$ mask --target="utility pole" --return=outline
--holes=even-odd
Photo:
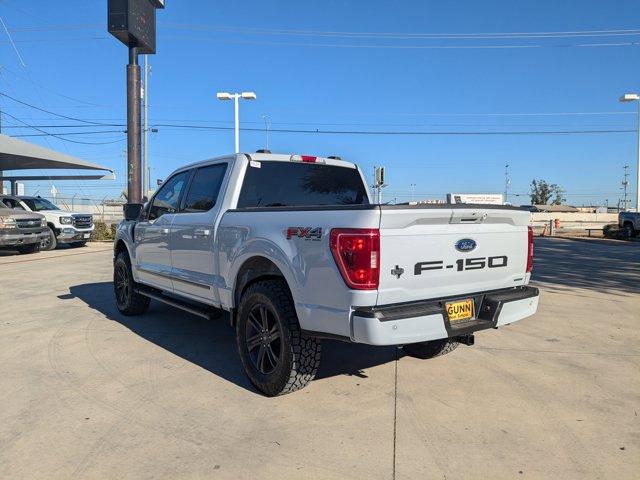
[[[505,193],[504,204],[508,203],[508,190],[510,182],[510,180],[508,175],[509,163],[505,164]]]
[[[414,200],[414,193],[416,185],[417,184],[412,183],[408,186],[410,186],[411,192],[410,198],[410,202],[413,202]]]
[[[144,76],[143,99],[144,104],[143,111],[144,124],[143,129],[143,148],[142,171],[142,197],[148,197],[148,193],[150,188],[150,169],[148,161],[148,108],[149,96],[148,81],[150,66],[148,63],[148,55],[144,55]]]
[[[629,180],[628,182],[629,172],[628,174],[629,165],[627,164],[623,167],[624,171],[623,180],[622,182],[623,194],[624,201],[623,199],[623,210],[627,212],[628,206],[628,190]]]

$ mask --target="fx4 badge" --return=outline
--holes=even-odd
[[[395,276],[398,280],[403,273],[404,273],[404,269],[403,268],[396,265],[394,269],[391,270],[391,274]]]
[[[286,238],[289,240],[295,237],[301,238],[307,240],[319,241],[322,236],[322,227],[288,227],[286,231]]]

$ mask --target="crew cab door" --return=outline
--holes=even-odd
[[[220,207],[218,200],[227,169],[227,163],[216,163],[196,168],[181,204],[180,211],[175,215],[171,228],[172,276],[174,291],[208,303],[217,303],[217,294],[215,283],[216,267],[214,263],[215,257],[213,253],[215,226]]]
[[[167,291],[173,291],[173,284],[171,280],[171,265],[170,230],[175,214],[179,207],[181,198],[189,179],[191,171],[183,171],[174,175],[165,182],[152,199],[150,204],[142,219],[135,226],[135,244],[136,258],[135,263],[139,281]]]

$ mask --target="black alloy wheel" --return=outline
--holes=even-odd
[[[115,266],[115,270],[114,287],[116,296],[116,300],[119,306],[123,308],[130,303],[131,289],[131,280],[125,264],[124,262],[118,262]]]
[[[250,312],[246,324],[245,342],[249,356],[254,368],[262,374],[267,375],[275,371],[281,362],[282,350],[282,332],[279,323],[276,319],[274,314],[267,305],[261,303],[254,306]]]
[[[269,279],[255,282],[243,292],[239,305],[235,325],[238,350],[244,371],[251,382],[261,393],[271,397],[293,392],[304,387],[314,378],[320,362],[321,354],[321,344],[319,339],[305,335],[300,327],[291,293],[285,281],[280,279]]]
[[[114,263],[114,269],[113,282],[116,305],[120,313],[127,315],[139,315],[145,312],[149,305],[150,301],[149,297],[142,295],[137,289],[137,285],[133,278],[130,261],[126,252],[119,252]]]

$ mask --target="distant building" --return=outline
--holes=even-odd
[[[502,194],[472,194],[450,193],[447,196],[447,203],[452,204],[473,204],[496,205],[504,205],[504,199]]]
[[[569,212],[580,212],[580,209],[572,206],[566,205],[553,205],[537,204],[532,206],[535,207],[535,211],[544,212],[560,213]]]
[[[422,200],[419,200],[412,203],[419,204],[444,204],[448,203],[444,200],[440,199],[426,199]]]

